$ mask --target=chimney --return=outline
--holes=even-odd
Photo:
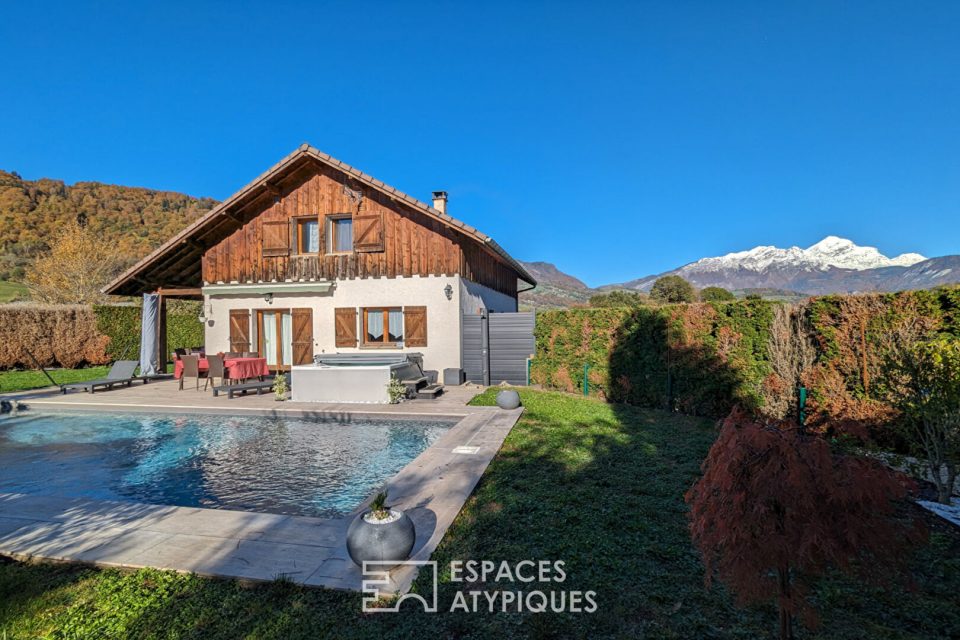
[[[433,208],[437,210],[442,214],[446,214],[446,208],[448,196],[446,191],[436,191],[432,192],[433,200]]]

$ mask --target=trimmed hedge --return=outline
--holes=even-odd
[[[30,350],[42,366],[73,368],[83,366],[104,364],[119,359],[139,359],[141,309],[137,306],[23,305],[0,305],[0,369],[22,368],[31,369],[36,367],[25,351]],[[168,349],[197,346],[204,344],[204,326],[198,321],[199,303],[168,301],[167,330]]]
[[[109,337],[108,353],[112,359],[139,359],[141,320],[141,307],[94,305],[93,310],[97,318],[97,328],[103,334]],[[177,348],[195,347],[204,345],[204,326],[197,320],[201,308],[199,302],[167,301],[167,347],[170,352]]]
[[[761,387],[770,370],[766,358],[766,347],[774,303],[750,300],[731,303],[710,303],[653,307],[584,309],[542,312],[538,314],[536,331],[537,355],[532,364],[531,377],[534,383],[567,391],[582,390],[585,363],[588,367],[590,394],[616,402],[624,402],[640,406],[668,408],[696,415],[721,415],[738,402],[757,407],[762,404]]]
[[[78,305],[35,305],[12,304],[0,306],[0,369],[19,368],[32,369],[36,366],[29,356],[28,350],[42,366],[60,366],[70,368],[88,365],[104,364],[109,361],[106,350],[109,338],[97,331],[96,319],[90,307]]]
[[[735,302],[688,304],[659,307],[571,309],[538,313],[536,331],[537,353],[531,367],[531,380],[546,387],[573,392],[582,390],[585,364],[589,366],[590,394],[612,401],[675,410],[691,414],[721,417],[737,402],[752,408],[763,408],[765,400],[795,392],[774,374],[770,353],[771,328],[777,303],[759,300],[739,300]],[[811,391],[808,414],[821,422],[840,420],[872,427],[897,421],[896,400],[887,383],[888,361],[898,343],[924,334],[947,333],[960,337],[960,286],[932,290],[852,296],[822,296],[793,308],[806,319],[816,353],[813,365],[803,370],[801,378]]]

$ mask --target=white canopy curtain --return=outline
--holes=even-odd
[[[368,341],[382,341],[384,330],[384,321],[383,312],[379,310],[371,310],[367,312],[367,327]]]
[[[330,220],[330,233],[328,233],[328,250],[331,252],[342,252],[352,250],[353,243],[352,218],[337,218]]]
[[[264,312],[262,316],[263,333],[262,340],[264,355],[268,366],[273,367],[277,366],[276,349],[276,320],[274,312]]]
[[[292,313],[283,313],[281,319],[282,360],[284,365],[291,365],[292,363]]]
[[[389,310],[388,323],[389,341],[394,342],[398,342],[403,340],[403,313],[400,309]]]
[[[303,241],[303,251],[307,253],[319,253],[320,249],[319,244],[319,222],[315,220],[311,220],[303,223],[302,232],[304,236]]]

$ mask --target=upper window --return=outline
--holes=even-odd
[[[296,220],[297,253],[304,254],[319,253],[320,249],[319,230],[319,222],[317,218],[304,218]]]
[[[363,312],[364,344],[370,346],[392,346],[403,341],[403,311],[399,308],[365,308]]]
[[[353,222],[351,216],[328,216],[326,233],[327,241],[327,253],[344,253],[353,251]]]

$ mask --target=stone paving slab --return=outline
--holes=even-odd
[[[35,557],[134,568],[150,566],[211,576],[267,581],[282,577],[306,585],[360,591],[362,574],[346,553],[345,538],[350,521],[369,503],[370,497],[348,517],[332,519],[83,499],[67,497],[0,493],[0,553],[19,558]],[[306,403],[275,403],[270,395],[228,399],[191,391],[177,392],[175,382],[163,382],[97,394],[58,394],[47,392],[20,395],[21,400],[37,408],[72,410],[192,412],[224,415],[252,413],[348,421],[373,416],[396,418],[457,417],[459,421],[387,483],[392,504],[408,512],[418,531],[412,558],[428,560],[522,412],[464,405],[479,389],[457,387],[443,401],[417,401],[394,405],[310,405]],[[415,567],[401,567],[391,573],[391,584],[382,588],[385,593],[406,592],[416,575]],[[455,453],[455,448],[467,446],[470,453]]]

